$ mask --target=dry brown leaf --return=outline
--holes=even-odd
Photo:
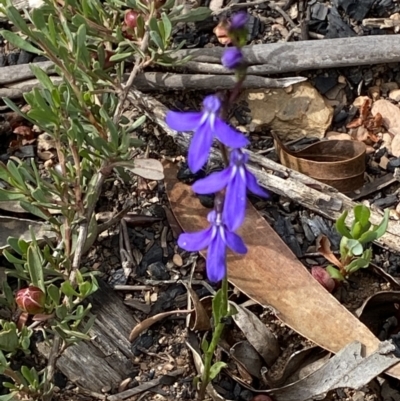
[[[129,341],[134,341],[139,335],[150,327],[155,323],[167,317],[175,314],[179,314],[184,313],[182,314],[190,313],[193,311],[191,310],[174,310],[176,311],[171,311],[163,312],[151,317],[144,320],[134,327],[131,332],[129,336]]]
[[[275,336],[259,318],[253,313],[247,309],[240,306],[232,302],[229,303],[237,310],[237,313],[232,316],[235,322],[250,343],[262,357],[266,363],[268,367],[272,366],[280,354],[280,349],[279,344]]]
[[[343,266],[340,260],[338,260],[331,250],[331,244],[329,240],[326,236],[322,235],[321,235],[317,238],[316,243],[316,250],[329,261],[340,269],[343,269]]]
[[[277,317],[294,330],[318,345],[333,352],[337,352],[353,341],[362,341],[368,355],[378,349],[379,341],[366,326],[344,307],[317,282],[260,214],[249,204],[245,222],[238,232],[248,247],[248,252],[244,257],[228,253],[228,280],[250,298],[264,306],[272,306],[276,311]],[[209,210],[204,208],[188,186],[178,181],[176,177],[177,167],[166,164],[165,171],[167,191],[172,209],[178,221],[185,231],[190,232],[206,228],[208,224],[206,217]],[[390,374],[400,378],[400,365],[390,369]]]
[[[219,42],[223,45],[227,45],[231,44],[231,40],[229,36],[228,35],[228,29],[227,25],[225,21],[221,21],[213,30],[213,32],[216,36]]]
[[[193,331],[207,331],[211,329],[210,317],[207,311],[202,302],[199,298],[196,292],[186,283],[182,281],[182,283],[186,288],[190,296],[193,303],[194,310],[190,316],[190,321],[189,328]]]
[[[319,369],[303,379],[282,388],[265,391],[272,395],[275,401],[304,401],[317,398],[332,390],[347,387],[354,389],[358,389],[367,384],[391,366],[399,362],[393,352],[395,349],[394,345],[388,342],[379,343],[379,349],[371,355],[364,356],[362,344],[358,342],[352,342],[339,352],[324,365]]]

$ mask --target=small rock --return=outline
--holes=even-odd
[[[337,79],[335,77],[329,76],[319,76],[315,78],[314,84],[317,90],[323,95],[335,87],[337,83]]]
[[[386,156],[381,157],[381,161],[380,159],[379,165],[382,169],[386,170],[388,165],[390,161]],[[393,170],[394,172],[394,169]]]
[[[400,157],[400,134],[396,135],[395,135],[392,141],[391,145],[391,149],[390,154],[391,154],[396,157]]]
[[[387,92],[399,89],[399,87],[397,83],[395,82],[384,82],[381,87],[382,91],[387,93]]]
[[[174,254],[173,258],[173,262],[177,267],[181,267],[183,265],[183,261],[181,256],[178,254]]]
[[[381,148],[386,148],[387,152],[390,154],[392,154],[391,148],[392,144],[392,137],[389,133],[385,133],[382,135],[382,139]]]
[[[400,89],[393,89],[395,90],[391,90],[389,94],[389,98],[395,100],[397,102],[399,102],[400,100]]]
[[[374,117],[378,113],[380,113],[383,119],[383,125],[392,135],[400,134],[400,109],[399,107],[384,99],[380,99],[373,104],[371,112]]]
[[[329,131],[326,135],[325,137],[328,139],[333,140],[351,140],[351,139],[350,135],[346,133],[342,133],[333,131]]]
[[[400,157],[395,158],[397,159],[393,159],[388,162],[387,166],[387,170],[390,172],[394,172],[394,169],[400,167]]]
[[[159,280],[166,280],[170,279],[170,276],[163,262],[156,262],[151,264],[147,267],[147,270],[152,279]]]
[[[369,88],[368,92],[374,101],[378,100],[380,97],[380,87],[378,86],[373,86]]]
[[[238,102],[245,100],[251,111],[252,123],[256,126],[268,125],[271,129],[284,136],[284,140],[289,140],[307,137],[315,137],[322,138],[329,127],[331,123],[333,115],[333,109],[327,105],[323,98],[313,86],[309,83],[303,83],[293,86],[293,92],[289,94],[283,89],[265,90],[245,90]]]
[[[358,97],[354,100],[353,105],[354,106],[358,108],[362,106],[365,102],[369,100],[369,97],[367,96],[360,96]]]

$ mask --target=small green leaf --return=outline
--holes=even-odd
[[[337,269],[331,265],[328,265],[326,268],[326,270],[332,278],[336,280],[341,281],[345,280],[345,279],[338,269]]]
[[[56,315],[60,320],[64,320],[68,313],[68,311],[66,305],[63,304],[57,307],[56,306],[55,312],[56,310]]]
[[[60,295],[60,290],[54,284],[50,284],[47,288],[47,293],[56,306],[57,305],[58,305],[60,301],[61,293]]]
[[[29,247],[27,253],[27,266],[31,280],[31,284],[41,289],[46,294],[46,290],[44,284],[44,278],[42,261],[39,252],[38,248],[32,243]]]
[[[3,254],[9,263],[13,263],[11,264],[24,265],[25,263],[25,261],[21,259],[17,258],[12,254],[9,251],[5,250],[4,249]]]
[[[351,235],[349,230],[347,226],[346,225],[345,221],[348,214],[347,210],[346,212],[345,210],[343,213],[338,219],[335,224],[336,229],[338,232],[340,234],[345,237],[350,238],[351,238]]]
[[[227,366],[227,365],[225,362],[219,361],[213,364],[210,369],[210,373],[209,375],[211,380],[215,379],[215,377],[219,374],[221,370]]]
[[[116,62],[118,61],[122,61],[127,59],[132,56],[132,52],[128,52],[130,53],[119,53],[115,54],[110,57],[110,61]]]
[[[361,236],[363,232],[363,228],[360,222],[356,221],[355,220],[352,226],[351,231],[352,238],[357,239]]]
[[[33,385],[35,378],[31,371],[27,366],[23,365],[21,368],[21,372],[24,377],[28,382],[31,385]],[[33,367],[32,369],[34,369]]]
[[[54,88],[54,85],[47,74],[40,68],[34,63],[33,62],[30,66],[31,71],[32,71],[38,80],[42,85],[43,87],[47,89],[51,92]]]
[[[163,22],[164,28],[164,32],[165,40],[167,40],[170,38],[172,30],[172,25],[169,19],[165,13],[163,12],[161,16]]]
[[[363,252],[363,247],[361,243],[358,240],[354,239],[349,239],[347,242],[347,246],[353,255],[358,256],[362,254]]]
[[[357,258],[353,260],[346,266],[345,265],[345,270],[350,274],[355,272],[361,268],[365,268],[369,266],[370,261],[363,258]]]
[[[358,221],[361,225],[363,227],[367,225],[369,221],[370,217],[370,211],[368,207],[364,205],[360,204],[361,205],[356,205],[354,208],[354,214],[356,221]]]
[[[24,201],[20,201],[20,204],[23,209],[30,213],[47,221],[50,217],[43,212],[40,208],[36,206],[31,203]]]
[[[373,231],[375,232],[377,236],[376,238],[379,238],[384,235],[387,230],[389,218],[389,209],[386,209],[385,212],[382,222],[377,226],[374,226],[374,227]]]
[[[212,301],[212,309],[214,321],[214,325],[216,325],[220,323],[221,319],[223,316],[221,313],[221,308],[223,301],[223,296],[221,288],[215,295]]]
[[[66,281],[61,284],[61,290],[65,295],[70,296],[70,297],[75,296],[79,297],[79,295],[74,289],[69,281]]]
[[[7,401],[16,400],[18,395],[18,391],[12,391],[12,392],[6,395],[4,395],[0,396],[0,401]],[[3,385],[5,384],[4,382]]]
[[[204,354],[208,351],[209,345],[209,344],[206,338],[205,337],[201,343],[201,349]]]
[[[4,38],[5,39],[11,43],[17,48],[24,50],[31,53],[38,54],[42,54],[42,52],[38,49],[26,41],[18,35],[10,31],[6,30],[1,30],[0,33]]]

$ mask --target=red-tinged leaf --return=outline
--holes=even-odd
[[[248,247],[248,253],[243,256],[228,254],[228,280],[250,298],[265,306],[272,306],[277,312],[277,317],[294,330],[318,345],[333,352],[337,352],[353,341],[359,341],[365,345],[368,355],[378,349],[379,341],[364,324],[345,308],[314,279],[305,267],[300,263],[292,252],[266,221],[253,207],[249,204],[245,222],[238,232]],[[209,210],[204,208],[189,187],[176,179],[177,168],[167,163],[164,170],[166,187],[172,210],[183,229],[188,232],[200,230],[208,226],[206,216]],[[400,377],[400,365],[395,365],[388,372],[396,377]]]
[[[361,126],[362,124],[362,122],[361,118],[356,118],[356,119],[352,121],[346,125],[346,128],[350,129],[351,128],[357,128]]]

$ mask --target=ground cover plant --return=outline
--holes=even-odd
[[[0,163],[0,177],[8,186],[0,190],[0,199],[19,202],[26,211],[46,221],[54,240],[37,241],[33,233],[30,242],[9,237],[10,250],[3,253],[13,267],[7,270],[7,280],[3,283],[1,305],[7,309],[9,318],[1,321],[0,346],[0,372],[10,380],[4,384],[10,391],[0,399],[8,400],[18,396],[25,399],[52,399],[54,361],[42,370],[27,367],[13,368],[15,359],[30,353],[31,322],[41,322],[42,332],[57,354],[70,345],[90,338],[87,334],[95,318],[91,313],[91,305],[82,302],[98,288],[96,277],[82,262],[82,256],[91,246],[101,231],[93,214],[105,180],[115,175],[128,182],[135,173],[154,180],[162,178],[162,165],[156,160],[133,160],[131,154],[135,147],[142,144],[132,135],[145,119],[144,115],[131,123],[123,115],[125,101],[136,75],[149,65],[172,65],[170,43],[173,26],[178,22],[202,19],[210,13],[207,9],[201,8],[182,16],[180,7],[173,7],[173,2],[151,1],[145,2],[112,0],[104,2],[93,0],[60,2],[48,0],[40,7],[22,16],[10,2],[2,1],[2,11],[20,32],[3,31],[2,35],[17,47],[44,56],[54,63],[54,67],[63,80],[57,85],[36,65],[30,65],[41,86],[23,96],[28,106],[23,113],[11,100],[3,99],[8,106],[51,137],[57,150],[57,162],[46,170],[46,175],[40,174],[36,161],[25,161],[12,157],[7,164]],[[125,63],[128,59],[135,61],[128,78],[124,79]],[[129,209],[129,205],[113,222],[117,222]],[[16,321],[12,321],[14,312],[20,313]]]

